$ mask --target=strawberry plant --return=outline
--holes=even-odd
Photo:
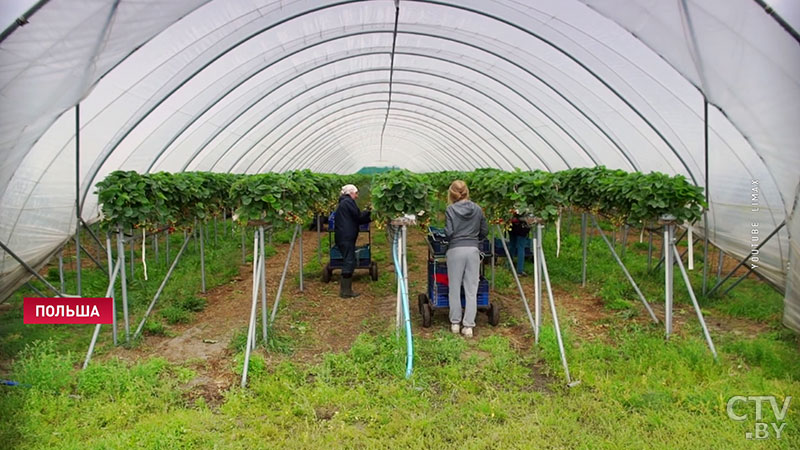
[[[375,176],[371,192],[373,205],[375,209],[374,216],[378,225],[407,214],[413,214],[417,216],[417,223],[425,227],[429,222],[431,201],[430,196],[431,188],[426,176],[412,173],[406,170],[392,170]]]

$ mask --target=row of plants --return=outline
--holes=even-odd
[[[434,202],[446,202],[448,187],[453,180],[462,179],[467,183],[473,200],[482,206],[490,222],[505,225],[514,214],[533,217],[544,222],[553,222],[564,209],[569,208],[603,215],[617,225],[643,223],[671,214],[678,222],[698,220],[706,206],[702,188],[691,184],[682,175],[671,176],[656,172],[645,174],[599,167],[578,168],[557,172],[481,169],[470,172],[445,172],[418,174],[403,170],[392,170],[373,176],[345,176],[303,171],[241,175],[195,172],[142,174],[120,171],[114,172],[96,186],[106,225],[153,229],[163,226],[190,226],[195,221],[219,214],[224,210],[235,211],[235,218],[244,225],[281,222],[303,223],[316,214],[325,215],[335,209],[342,184],[352,183],[367,191],[366,186],[371,185],[371,201],[377,223],[382,224],[395,217],[413,213],[423,227],[429,223]]]
[[[418,175],[401,170],[384,173],[375,179],[373,193],[376,210],[390,216],[430,210],[432,200],[446,202],[449,185],[454,179],[464,180],[469,187],[471,199],[481,205],[490,223],[507,224],[514,215],[534,217],[544,222],[554,222],[561,212],[568,208],[604,216],[617,225],[634,224],[657,220],[663,216],[672,216],[676,222],[693,222],[700,218],[707,205],[701,188],[692,184],[682,175],[672,176],[656,172],[646,174],[609,169],[600,166],[591,168],[576,168],[553,173],[540,171],[505,171],[498,169],[484,168],[469,172],[450,171]],[[427,196],[423,195],[425,188],[431,193]]]
[[[201,221],[220,215],[225,211],[231,211],[240,224],[249,225],[282,221],[301,224],[315,214],[328,214],[336,208],[341,187],[347,183],[357,183],[364,186],[369,184],[369,175],[344,176],[300,170],[291,172],[250,175],[197,172],[139,174],[134,171],[114,171],[96,185],[98,198],[103,216],[101,223],[103,227],[142,228],[153,231],[164,227],[179,228],[191,227],[197,219]]]

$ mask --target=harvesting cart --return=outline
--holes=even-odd
[[[328,222],[329,246],[329,263],[322,268],[322,281],[326,283],[330,282],[334,270],[341,270],[343,263],[343,257],[339,249],[334,244],[335,211],[329,215]],[[371,260],[371,231],[370,224],[364,224],[359,226],[359,233],[366,233],[368,238],[368,244],[356,247],[355,255],[356,259],[356,269],[368,269],[371,278],[374,282],[378,280],[378,268],[377,263]]]
[[[440,309],[449,309],[449,287],[446,260],[447,240],[443,229],[433,227],[429,227],[429,232],[427,236],[428,250],[428,277],[427,292],[418,295],[418,307],[423,320],[423,327],[429,327],[432,321],[433,311]],[[499,325],[499,307],[489,299],[489,282],[484,276],[483,264],[480,264],[479,282],[477,296],[477,303],[478,311],[487,312],[489,323],[493,326]],[[484,240],[481,244],[481,259],[489,250],[489,240]],[[462,308],[465,304],[465,296],[463,287],[460,287]]]

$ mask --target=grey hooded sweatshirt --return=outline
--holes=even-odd
[[[480,248],[479,244],[485,239],[488,234],[488,224],[481,208],[476,204],[469,200],[462,200],[448,206],[445,213],[445,234],[449,242],[448,248],[465,247],[471,247]]]

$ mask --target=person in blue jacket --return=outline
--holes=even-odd
[[[355,201],[358,197],[358,188],[350,183],[342,187],[338,205],[335,212],[334,227],[334,234],[335,244],[341,253],[343,258],[342,275],[340,279],[340,298],[351,298],[360,295],[352,291],[352,278],[356,263],[355,249],[360,225],[371,222],[371,210],[360,211]]]

